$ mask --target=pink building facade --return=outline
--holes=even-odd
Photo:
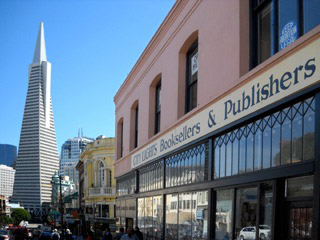
[[[319,230],[320,154],[316,146],[320,139],[320,130],[316,123],[320,118],[320,97],[319,93],[320,67],[320,19],[319,15],[320,5],[319,1],[251,0],[234,1],[202,0],[178,0],[167,16],[114,97],[116,108],[116,150],[115,173],[117,180],[117,208],[118,226],[128,227],[137,225],[147,239],[320,239]]]

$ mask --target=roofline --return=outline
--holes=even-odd
[[[125,80],[122,84],[117,92],[114,97],[114,102],[115,104],[118,100],[119,96],[125,88],[129,83],[131,79],[133,79],[135,74],[137,73],[139,69],[138,70],[139,66],[141,68],[142,63],[146,61],[150,54],[153,50],[159,43],[162,38],[172,24],[178,14],[188,2],[188,0],[177,0],[169,12],[148,44],[138,59],[128,75]]]

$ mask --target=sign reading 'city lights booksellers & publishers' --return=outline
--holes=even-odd
[[[320,81],[320,38],[305,47],[299,50],[276,65],[261,74],[221,99],[215,102],[162,136],[152,142],[138,151],[132,154],[131,159],[131,167],[135,168],[153,160],[180,147],[224,126],[267,106],[304,89]],[[217,80],[212,82],[219,82]]]

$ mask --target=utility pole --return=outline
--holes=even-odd
[[[63,206],[62,191],[62,176],[59,176],[60,192],[60,209],[61,223],[62,239],[64,239],[64,231],[63,216]]]

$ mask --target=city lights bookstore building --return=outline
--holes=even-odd
[[[295,240],[320,239],[320,25],[320,2],[311,0],[201,1],[190,1],[178,0],[171,10],[115,96],[117,153],[115,168],[117,183],[116,213],[118,226],[129,227],[139,226],[146,239],[210,239],[223,240],[268,239]]]

